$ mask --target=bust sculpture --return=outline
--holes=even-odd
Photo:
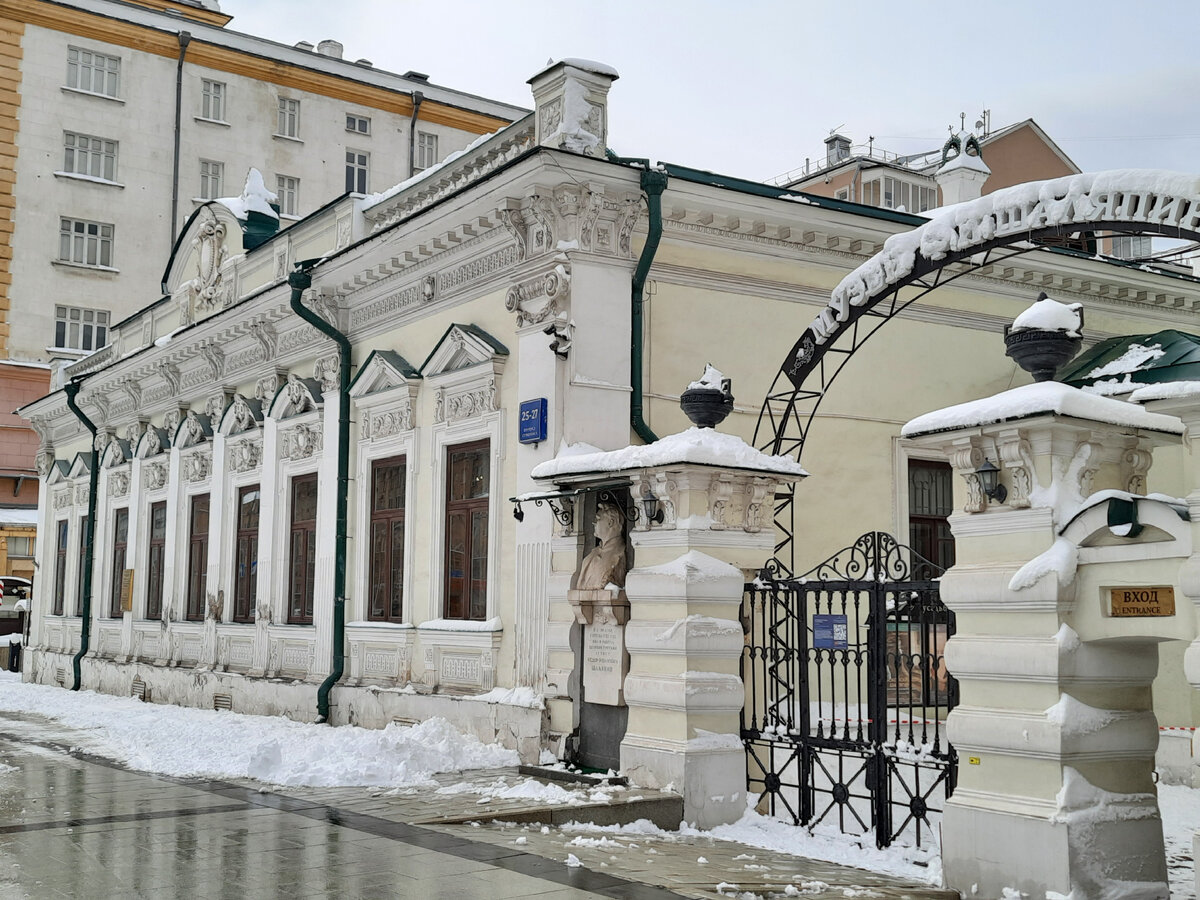
[[[593,529],[594,536],[599,543],[585,556],[578,575],[576,589],[581,590],[603,589],[611,584],[624,588],[627,568],[626,550],[624,536],[624,515],[616,505],[609,503],[600,503],[597,508]]]

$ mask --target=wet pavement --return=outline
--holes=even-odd
[[[632,900],[761,896],[848,896],[920,900],[956,897],[955,893],[910,885],[885,876],[700,836],[607,834],[529,822],[548,810],[535,804],[485,799],[485,788],[501,778],[517,780],[516,770],[471,774],[481,793],[438,794],[434,787],[393,792],[359,788],[315,789],[268,789],[253,782],[184,780],[133,772],[86,753],[84,738],[40,717],[0,714],[0,900],[71,897],[186,898],[461,898],[561,900],[598,897]],[[497,813],[524,821],[493,822]],[[447,775],[445,784],[464,781]]]

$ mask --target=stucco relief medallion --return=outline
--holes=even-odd
[[[210,218],[202,223],[198,232],[192,243],[197,255],[197,274],[188,285],[192,308],[199,312],[211,311],[220,307],[221,274],[220,269],[227,256],[227,251],[225,247],[226,226],[210,213],[206,213]]]
[[[164,487],[167,481],[168,469],[164,463],[151,463],[146,467],[145,482],[147,489],[152,490],[156,490]]]
[[[262,450],[260,442],[248,440],[244,440],[231,443],[229,453],[229,467],[233,473],[243,473],[257,468],[261,461]]]
[[[121,470],[111,472],[109,480],[109,492],[114,497],[122,497],[126,496],[129,490],[129,484],[130,480],[128,471]]]

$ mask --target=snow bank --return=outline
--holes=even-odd
[[[393,723],[381,730],[345,726],[333,727],[294,722],[286,719],[145,703],[132,699],[1,679],[0,684],[0,710],[44,715],[88,733],[90,750],[139,770],[178,777],[249,778],[285,786],[408,786],[428,783],[435,773],[518,765],[518,753],[461,733],[444,719],[435,718],[411,727]]]
[[[1108,423],[1120,426],[1182,435],[1184,427],[1177,417],[1148,412],[1139,405],[1094,395],[1058,382],[1042,382],[1019,387],[985,398],[934,411],[913,419],[902,428],[902,435],[907,437],[959,428],[992,424],[1049,413]]]
[[[808,474],[796,461],[788,457],[768,455],[752,447],[739,437],[707,428],[693,427],[685,431],[665,437],[649,445],[627,447],[620,450],[580,453],[570,444],[554,458],[538,465],[530,472],[534,479],[545,479],[574,474],[609,472],[683,463],[691,463],[747,469],[803,477]]]

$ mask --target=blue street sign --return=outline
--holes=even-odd
[[[820,649],[846,649],[848,645],[848,635],[847,616],[835,614],[819,614],[813,616],[813,647]]]
[[[538,398],[522,401],[519,406],[519,442],[525,444],[530,443],[537,444],[547,439],[547,398]]]

